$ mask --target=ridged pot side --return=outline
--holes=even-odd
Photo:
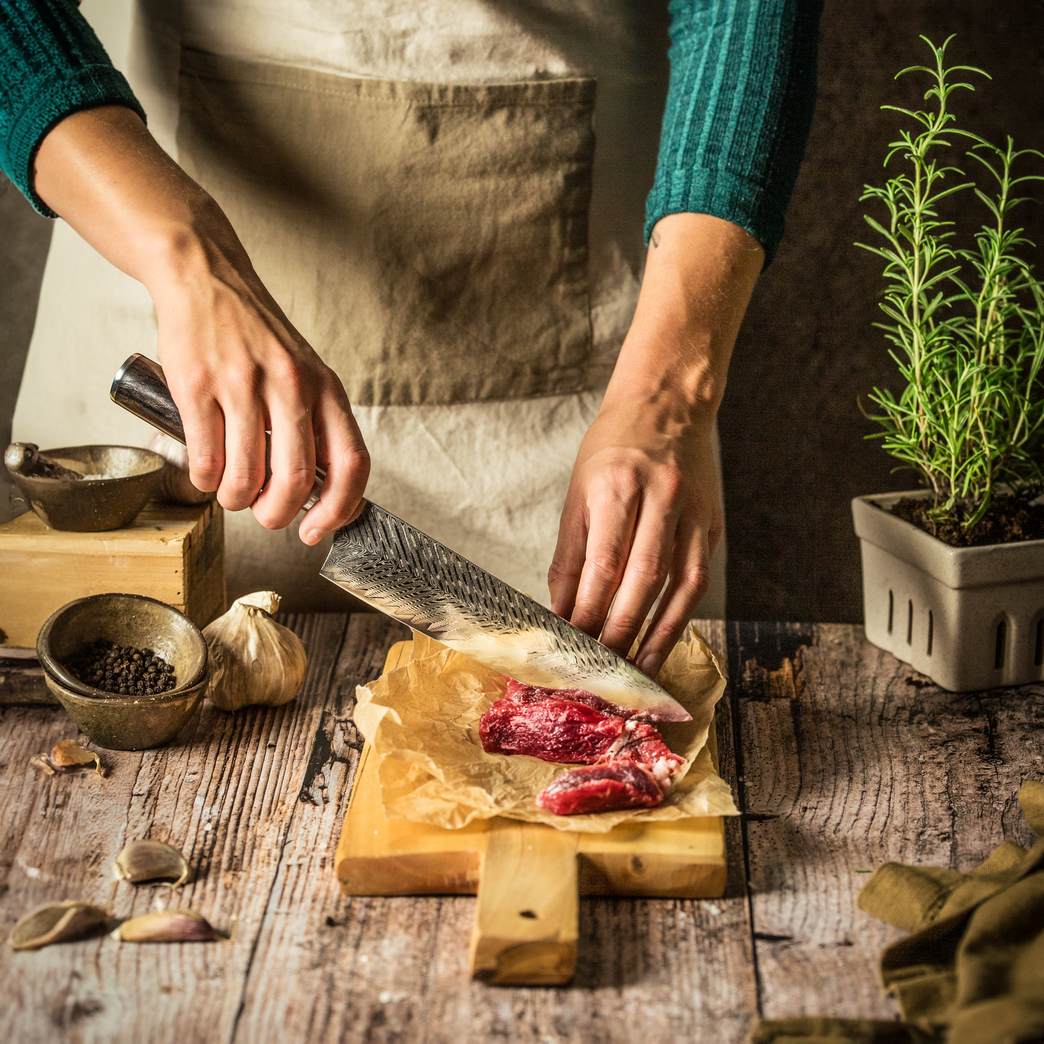
[[[853,519],[861,550],[866,638],[951,691],[970,691],[1044,680],[1044,539],[978,547],[953,548],[889,511],[892,505],[903,497],[925,496],[924,490],[857,497],[852,502]]]

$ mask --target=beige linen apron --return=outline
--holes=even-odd
[[[442,85],[353,78],[184,50],[181,60],[178,154],[183,167],[216,198],[236,228],[260,276],[302,333],[339,375],[353,404],[407,406],[528,398],[589,390],[586,369],[591,353],[587,218],[591,189],[594,83],[591,79],[561,79],[498,85]]]
[[[665,5],[573,0],[444,0],[425,6],[406,0],[227,0],[140,0],[137,54],[130,77],[160,141],[224,206],[262,277],[292,320],[344,380],[375,464],[366,494],[544,602],[546,578],[573,459],[597,407],[636,300],[641,263],[642,201],[651,181],[666,79]],[[282,591],[290,608],[339,608],[340,592],[315,576],[326,549],[301,546],[294,526],[272,534],[243,512],[227,517],[230,597],[261,586]],[[724,613],[724,554],[718,553],[715,583],[700,612]],[[56,289],[71,267],[58,256],[54,263]],[[595,79],[598,84],[598,150],[593,145]]]

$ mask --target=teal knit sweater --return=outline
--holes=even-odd
[[[659,218],[677,212],[708,213],[742,226],[762,243],[770,260],[782,236],[785,210],[799,169],[815,102],[816,42],[822,0],[671,0],[671,82],[664,116],[656,177],[646,208],[646,239]],[[33,189],[33,160],[38,145],[53,126],[72,112],[100,105],[122,104],[145,116],[122,74],[114,69],[97,37],[71,0],[0,0],[0,166],[41,213],[54,216]]]

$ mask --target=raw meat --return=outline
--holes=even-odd
[[[522,703],[507,697],[496,702],[480,719],[480,732],[483,748],[489,753],[530,755],[546,761],[589,764],[596,761],[620,740],[626,723],[624,719],[603,714],[581,703],[552,698]]]
[[[576,762],[590,767],[564,772],[538,795],[536,804],[562,815],[659,805],[684,760],[671,752],[654,726],[628,717],[628,712],[582,689],[540,688],[508,679],[507,693],[484,714],[479,725],[482,744],[487,753],[524,754],[555,762]]]
[[[536,800],[537,805],[557,815],[569,815],[656,806],[662,802],[663,794],[657,782],[645,767],[630,761],[611,761],[603,764],[585,766],[567,771],[559,776],[540,792]]]
[[[531,703],[553,698],[583,704],[604,714],[626,719],[640,716],[640,712],[627,710],[609,702],[594,694],[580,688],[545,688],[526,684],[509,677],[504,699],[510,699],[520,703]]]

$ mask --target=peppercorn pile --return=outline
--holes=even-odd
[[[108,640],[98,639],[66,664],[70,672],[82,682],[111,694],[152,696],[160,694],[175,687],[175,672],[173,667],[150,649],[118,646]]]

